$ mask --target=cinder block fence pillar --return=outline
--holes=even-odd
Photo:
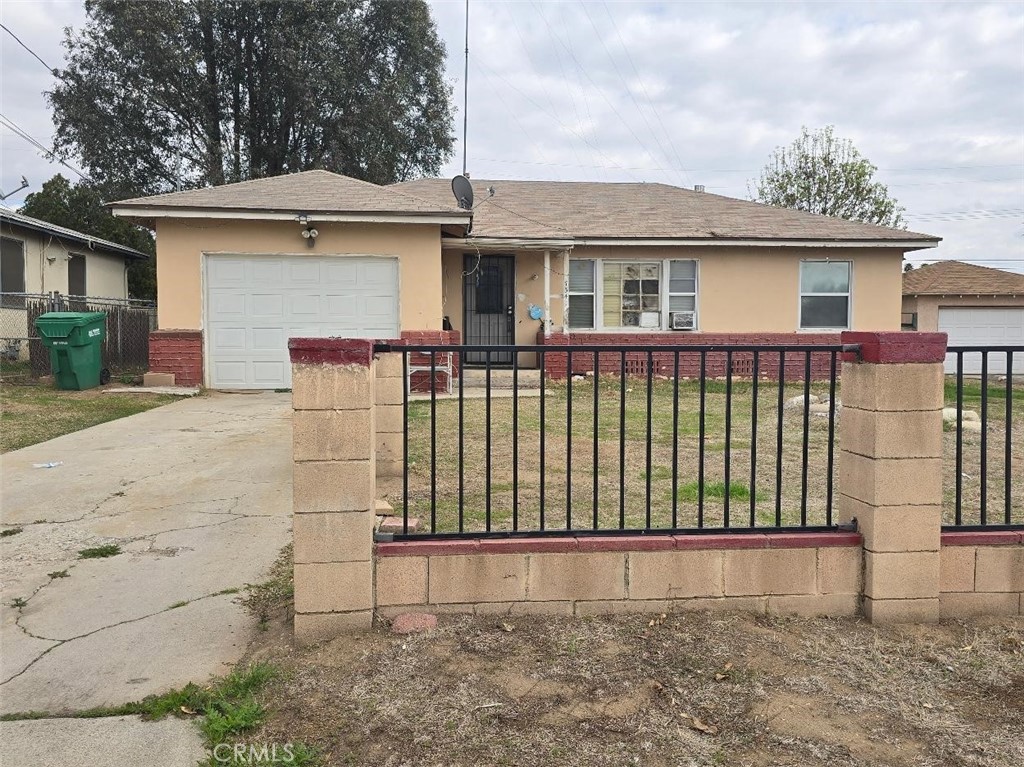
[[[858,360],[847,359],[842,366],[842,405],[839,466],[838,508],[841,521],[855,519],[864,540],[864,615],[873,623],[918,622],[936,621],[939,617],[940,536],[942,513],[942,443],[943,363],[946,347],[945,333],[847,332],[842,334],[842,343],[861,345]]]
[[[295,637],[302,644],[371,628],[373,610],[372,539],[375,516],[375,365],[371,340],[299,339],[288,342],[292,364],[293,414],[293,496]]]

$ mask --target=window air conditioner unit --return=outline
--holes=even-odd
[[[678,311],[670,313],[670,326],[672,330],[695,330],[695,311]]]

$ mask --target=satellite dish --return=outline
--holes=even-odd
[[[452,181],[452,190],[459,207],[466,210],[472,210],[474,198],[474,194],[472,185],[469,179],[463,175],[456,175]]]

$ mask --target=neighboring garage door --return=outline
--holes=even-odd
[[[938,315],[938,331],[948,333],[948,346],[1024,346],[1024,308],[986,308],[940,307]],[[993,374],[1003,374],[1007,372],[1006,353],[990,352],[988,356],[988,373]],[[981,374],[981,353],[964,353],[964,374]],[[1013,372],[1024,372],[1024,353],[1019,352],[1014,355]],[[946,372],[956,373],[956,355],[948,354],[946,360]]]
[[[329,337],[394,338],[399,334],[398,267],[397,259],[368,257],[236,256],[212,255],[207,257],[206,286],[207,367],[210,387],[219,388],[271,389],[291,387],[291,375],[287,343],[291,337]]]

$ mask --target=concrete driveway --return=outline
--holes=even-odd
[[[257,626],[230,591],[261,580],[283,546],[290,540],[291,456],[290,394],[217,394],[186,400],[3,455],[2,523],[21,526],[24,532],[0,539],[0,645],[0,713],[27,711],[63,712],[126,702],[228,671],[241,655]],[[119,543],[123,553],[103,559],[78,559],[78,550],[107,543]],[[33,464],[64,462],[56,468],[33,468]],[[10,607],[13,600],[24,600],[21,608]],[[67,577],[49,576],[66,569]]]

